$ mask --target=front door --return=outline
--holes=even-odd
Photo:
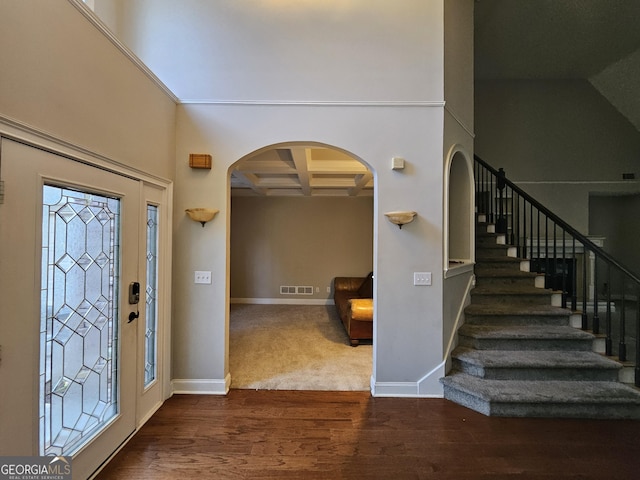
[[[139,240],[141,182],[99,169],[12,140],[2,139],[0,165],[4,189],[4,203],[0,205],[0,423],[0,455],[37,455],[72,456],[73,478],[88,478],[101,464],[136,428],[136,379],[138,319],[130,313],[139,311],[130,284],[139,281]]]

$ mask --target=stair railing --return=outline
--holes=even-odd
[[[504,234],[508,245],[516,247],[518,257],[529,260],[531,271],[545,274],[545,287],[562,293],[562,307],[581,312],[582,329],[591,331],[598,336],[605,336],[605,355],[617,357],[620,362],[635,364],[634,384],[640,388],[640,277],[606,252],[593,240],[579,232],[508,179],[503,169],[497,170],[475,155],[476,213],[485,214],[489,223],[495,224],[496,233]]]

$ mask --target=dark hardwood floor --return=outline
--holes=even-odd
[[[577,420],[489,418],[442,399],[375,398],[364,392],[328,392],[231,390],[227,397],[177,395],[169,399],[99,475],[98,479],[356,479],[478,479],[527,478],[640,479],[640,421]]]

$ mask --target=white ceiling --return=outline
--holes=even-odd
[[[241,160],[231,176],[232,195],[239,196],[371,196],[373,192],[373,176],[366,166],[357,160],[335,149],[296,145],[288,147],[281,147],[260,152]]]

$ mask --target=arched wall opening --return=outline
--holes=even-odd
[[[444,217],[445,223],[444,255],[445,263],[444,267],[445,273],[453,272],[462,269],[466,271],[475,262],[474,245],[474,190],[473,169],[469,155],[460,146],[453,146],[449,153],[445,170],[445,213]]]
[[[230,208],[229,287],[230,318],[229,365],[232,388],[265,388],[312,389],[310,379],[299,378],[287,384],[292,374],[291,365],[305,362],[316,347],[307,343],[302,359],[287,358],[287,366],[274,366],[279,372],[262,373],[263,379],[247,378],[244,362],[263,363],[270,353],[263,349],[264,356],[254,353],[243,360],[238,359],[245,344],[238,343],[233,323],[241,311],[272,312],[281,317],[307,317],[309,328],[315,329],[318,316],[326,316],[334,323],[322,336],[332,342],[324,351],[337,351],[336,355],[356,355],[367,370],[364,378],[346,381],[335,375],[327,375],[326,384],[314,388],[369,390],[373,356],[371,339],[353,349],[333,305],[333,278],[338,277],[365,277],[373,268],[373,231],[374,173],[362,159],[339,148],[314,142],[286,142],[267,146],[244,156],[228,168],[228,180]],[[274,345],[282,340],[282,330],[265,333],[273,336]],[[283,356],[295,357],[299,354],[292,350]],[[273,320],[264,316],[265,325]]]

